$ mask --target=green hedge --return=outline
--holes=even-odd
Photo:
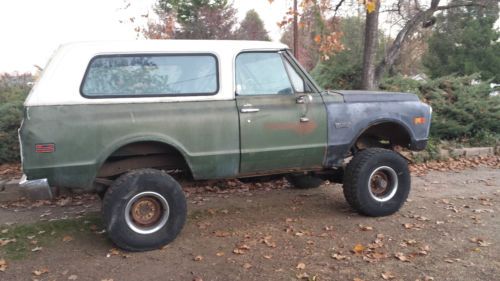
[[[427,81],[417,81],[399,76],[386,79],[381,85],[381,89],[391,91],[412,92],[418,94],[421,99],[433,107],[433,114],[430,134],[432,138],[442,140],[452,140],[469,144],[474,146],[489,145],[495,145],[499,143],[500,129],[500,96],[490,96],[491,90],[487,82],[476,82],[479,76],[474,75],[462,77],[450,76]]]
[[[19,148],[17,132],[21,122],[23,113],[23,103],[31,87],[26,84],[31,80],[31,76],[27,75],[17,76],[8,76],[4,75],[0,77],[0,164],[2,163],[19,162],[20,158],[19,153]]]

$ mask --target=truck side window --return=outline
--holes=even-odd
[[[218,92],[217,61],[215,56],[207,54],[188,54],[184,55],[160,54],[128,54],[126,55],[113,55],[97,56],[91,60],[81,86],[81,94],[86,97],[124,97],[198,95],[213,95]]]
[[[236,93],[239,95],[259,95],[282,94],[291,94],[294,92],[289,78],[286,71],[281,55],[276,52],[250,52],[239,54],[236,59]]]
[[[284,60],[284,61],[286,68],[287,71],[289,75],[294,88],[296,92],[300,93],[304,93],[305,91],[305,85],[304,81],[294,68],[293,68],[287,60]]]

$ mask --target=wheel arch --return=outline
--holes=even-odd
[[[381,137],[385,139],[389,138],[389,142],[393,140],[395,145],[400,145],[407,148],[410,147],[415,140],[414,134],[408,125],[404,122],[400,120],[391,118],[379,118],[381,119],[374,120],[370,122],[361,129],[357,133],[350,143],[348,147],[348,151],[351,151],[362,138],[370,135],[375,136]]]
[[[145,143],[151,143],[159,146],[163,146],[169,148],[173,151],[177,152],[182,158],[185,163],[189,173],[193,174],[193,166],[190,160],[189,155],[187,151],[183,146],[173,139],[167,137],[155,135],[146,136],[143,135],[139,136],[135,136],[123,138],[116,141],[112,144],[107,146],[101,154],[97,162],[95,174],[94,179],[99,175],[99,171],[103,168],[104,164],[116,153],[122,149],[128,146],[136,144]]]

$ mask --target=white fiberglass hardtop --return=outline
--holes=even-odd
[[[235,40],[136,40],[132,41],[105,41],[69,43],[60,46],[54,54],[25,102],[25,106],[88,104],[137,103],[209,100],[227,100],[234,99],[234,60],[239,53],[247,51],[275,51],[287,49],[286,45],[275,42]],[[97,56],[116,55],[134,55],[136,54],[208,54],[217,57],[219,86],[215,95],[205,96],[176,96],[125,98],[108,98],[90,99],[81,95],[80,88],[90,61]]]

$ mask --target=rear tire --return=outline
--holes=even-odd
[[[305,189],[316,188],[322,185],[324,181],[322,179],[312,175],[290,175],[286,176],[286,178],[293,187],[299,189]]]
[[[409,194],[411,185],[411,179],[407,161],[397,153],[390,150],[379,148],[370,148],[359,152],[354,157],[349,163],[346,168],[343,187],[344,196],[351,207],[361,214],[374,217],[391,215],[399,210],[406,200]]]
[[[131,251],[145,251],[159,248],[173,241],[183,228],[187,213],[187,206],[185,197],[181,187],[172,177],[163,171],[151,169],[141,169],[132,171],[121,176],[108,188],[103,200],[103,216],[109,238],[120,248]]]

